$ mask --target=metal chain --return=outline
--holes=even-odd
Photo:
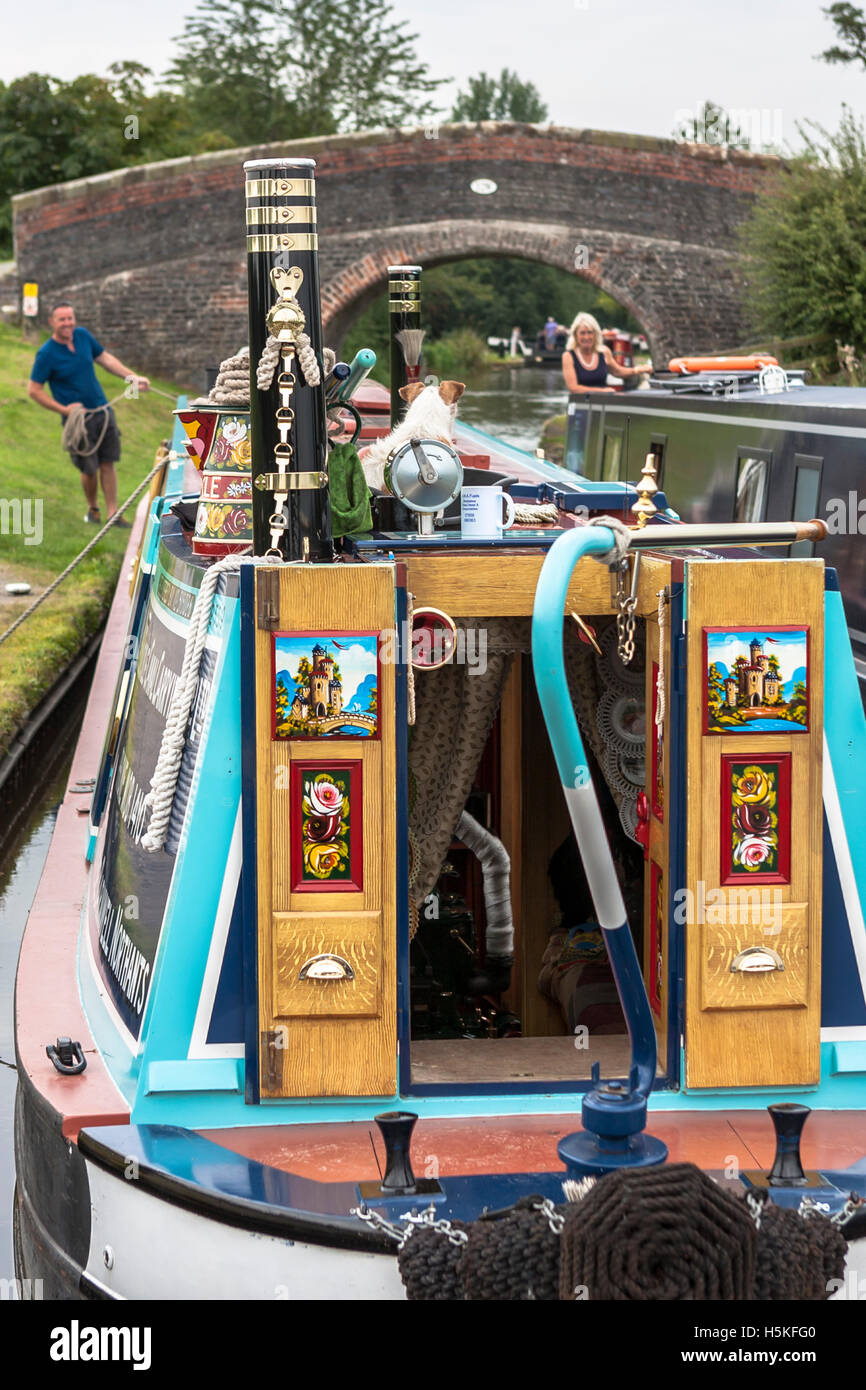
[[[565,1218],[563,1214],[557,1212],[551,1199],[546,1197],[539,1203],[533,1204],[533,1210],[538,1211],[547,1219],[550,1231],[555,1235],[561,1235],[565,1224]]]
[[[747,1192],[745,1196],[745,1202],[754,1221],[756,1230],[760,1230],[761,1226],[761,1219],[763,1203],[756,1198],[751,1192]]]
[[[371,1211],[365,1207],[360,1208],[351,1208],[349,1214],[369,1225],[373,1229],[381,1231],[393,1239],[402,1246],[405,1239],[405,1232],[377,1213]]]
[[[618,655],[624,665],[628,665],[635,655],[635,613],[637,602],[637,588],[640,557],[637,553],[632,573],[630,590],[627,585],[628,561],[625,556],[615,567],[617,615]]]
[[[853,1216],[863,1205],[863,1198],[852,1193],[841,1210],[830,1218],[831,1223],[843,1228],[850,1221]]]
[[[276,418],[280,441],[275,450],[275,464],[281,479],[285,478],[294,451],[289,439],[294,423],[294,412],[290,403],[297,381],[292,369],[295,353],[295,343],[283,342],[280,348],[281,370],[277,380],[280,399],[280,405],[276,413]],[[279,542],[288,528],[289,520],[287,508],[288,488],[283,486],[273,494],[274,510],[268,519],[271,543],[265,557],[281,561],[285,558],[279,547]]]
[[[424,1227],[432,1230],[447,1237],[450,1244],[460,1246],[467,1243],[469,1238],[465,1231],[454,1229],[451,1222],[446,1219],[436,1220],[435,1209],[432,1205],[420,1214],[410,1213],[400,1218],[408,1224],[401,1242],[401,1249],[416,1228]]]

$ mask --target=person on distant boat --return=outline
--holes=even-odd
[[[118,377],[132,380],[139,391],[149,390],[149,380],[133,372],[105,349],[85,327],[76,325],[75,309],[66,301],[55,305],[50,318],[52,335],[37,352],[28,385],[28,395],[40,405],[66,418],[77,403],[85,407],[84,428],[87,452],[69,451],[72,461],[79,470],[88,508],[84,523],[101,524],[98,502],[98,481],[102,486],[108,518],[117,512],[117,477],[115,467],[120,458],[120,436],[115,417],[95,373],[94,361]],[[115,524],[126,528],[130,524],[122,518]],[[51,388],[51,396],[43,389],[46,384]]]
[[[611,350],[604,345],[600,325],[592,315],[582,312],[577,315],[571,326],[565,350],[562,355],[562,369],[568,392],[603,391],[612,391],[616,389],[607,385],[608,374],[621,378],[650,373],[653,367],[649,363],[633,368],[624,368],[615,362]]]
[[[559,327],[557,322],[553,316],[549,315],[545,323],[543,330],[546,350],[553,351],[556,344],[556,338]]]

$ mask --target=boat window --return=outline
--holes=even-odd
[[[734,506],[734,522],[761,522],[765,516],[771,455],[769,452],[756,450],[739,450],[738,455],[736,496]]]
[[[611,482],[620,481],[621,477],[622,448],[623,444],[623,429],[611,429],[605,431],[602,461],[601,480]]]
[[[651,435],[649,452],[655,456],[656,472],[656,479],[659,489],[663,490],[667,439],[667,435],[653,434]]]
[[[807,521],[817,517],[821,474],[823,459],[819,457],[796,454],[794,458],[795,476],[791,520],[796,521]],[[811,557],[814,553],[814,542],[804,540],[794,543],[790,548],[790,556],[795,557]]]

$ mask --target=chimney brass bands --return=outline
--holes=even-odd
[[[399,394],[400,387],[419,379],[422,333],[421,326],[421,300],[420,281],[422,268],[418,266],[397,265],[388,267],[389,288],[390,340],[390,418],[392,429],[404,413],[406,406]]]
[[[327,442],[323,380],[313,386],[306,381],[298,360],[298,336],[307,334],[323,379],[321,310],[319,288],[314,159],[282,159],[251,161],[244,164],[246,205],[251,391],[251,442],[253,489],[253,554],[291,561],[327,561],[333,558],[327,467]],[[260,390],[256,373],[270,335],[277,340],[277,360],[270,384]]]

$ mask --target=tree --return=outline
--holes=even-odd
[[[413,51],[416,37],[391,20],[388,0],[237,0],[207,0],[187,19],[179,50],[165,78],[180,89],[192,106],[201,130],[219,129],[235,144],[257,144],[383,126],[422,122],[436,110],[428,97],[442,83],[431,78]]]
[[[707,100],[696,116],[690,116],[682,121],[672,133],[675,139],[711,145],[726,146],[744,149],[750,149],[750,141],[737,116],[732,116],[722,107]]]
[[[468,91],[458,93],[451,115],[451,120],[474,122],[490,120],[508,120],[524,123],[541,123],[547,119],[548,109],[533,83],[521,81],[516,73],[504,68],[498,80],[483,73],[469,79]]]
[[[862,123],[844,106],[839,132],[829,133],[813,122],[799,129],[806,146],[803,154],[783,165],[773,184],[758,199],[742,234],[744,248],[749,255],[748,284],[754,330],[786,338],[811,334],[818,338],[829,336],[852,347],[861,358],[866,347],[866,137]]]
[[[866,16],[862,10],[849,3],[834,3],[822,11],[834,23],[838,37],[842,42],[831,47],[818,56],[822,60],[832,64],[858,62],[866,69]]]
[[[12,195],[29,189],[99,173],[121,166],[183,154],[196,147],[188,112],[181,98],[164,92],[153,96],[145,91],[144,80],[151,75],[149,69],[135,62],[118,62],[109,69],[109,76],[85,74],[66,83],[44,73],[31,73],[0,86],[0,254],[11,254],[11,207],[8,200]]]
[[[711,709],[717,709],[723,702],[725,693],[722,673],[716,663],[711,663],[708,669],[707,677],[708,705]]]

